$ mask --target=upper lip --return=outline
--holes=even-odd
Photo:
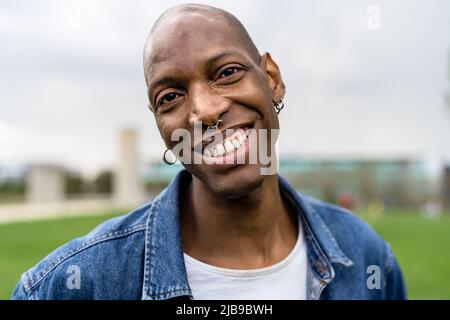
[[[231,129],[233,130],[241,128],[252,127],[253,127],[254,123],[253,120],[252,122],[248,122],[242,123],[227,127],[228,128],[222,128],[219,130],[221,135],[222,135],[222,141],[223,141],[227,138],[226,133],[226,131]],[[201,148],[202,152],[206,147],[212,143],[214,144],[217,142],[210,138],[218,134],[215,132],[205,137],[205,140],[203,140],[194,146],[192,149],[193,150],[200,145],[201,145],[202,149]]]

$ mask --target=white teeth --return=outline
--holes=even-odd
[[[246,132],[239,130],[233,135],[233,139],[229,138],[223,143],[219,143],[214,146],[204,150],[204,155],[208,157],[220,157],[226,154],[233,152],[241,147],[247,139]]]
[[[220,142],[216,147],[216,152],[217,156],[221,156],[225,153],[225,149],[223,145]]]
[[[234,149],[234,145],[233,147],[232,141],[231,143],[228,139],[224,144],[225,149],[227,153],[233,151]]]
[[[240,143],[235,139],[233,139],[232,142],[234,149],[238,149],[240,147]]]

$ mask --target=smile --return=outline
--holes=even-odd
[[[233,134],[222,141],[209,146],[204,149],[203,155],[207,157],[211,157],[216,158],[221,157],[225,155],[230,154],[238,150],[244,146],[249,134],[249,128],[238,128]]]

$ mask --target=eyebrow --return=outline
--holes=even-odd
[[[236,51],[232,50],[228,50],[218,54],[207,60],[204,64],[205,68],[210,68],[220,60],[229,56],[236,55],[240,57],[243,57],[243,55]],[[151,93],[155,90],[152,89],[159,87],[160,86],[170,85],[179,81],[180,80],[172,76],[165,76],[153,82],[150,82],[148,93],[151,97]]]
[[[236,55],[242,57],[242,55],[236,51],[230,50],[219,53],[206,61],[205,65],[206,67],[210,67],[222,59],[229,56]]]

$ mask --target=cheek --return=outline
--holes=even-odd
[[[254,72],[248,75],[246,79],[244,79],[243,84],[243,91],[248,98],[253,99],[258,101],[258,105],[262,104],[263,102],[267,102],[268,99],[270,99],[269,91],[266,83],[259,73]]]
[[[186,129],[189,133],[189,131],[186,127],[186,123],[183,122],[184,117],[178,115],[166,114],[157,118],[156,122],[161,136],[165,143],[169,148],[173,148],[180,141],[172,141],[171,137],[173,132],[178,129]]]
[[[173,123],[170,119],[161,119],[161,117],[159,117],[156,121],[160,134],[166,145],[170,147],[171,145],[171,135],[172,133],[175,129]]]
[[[256,74],[249,78],[246,82],[241,89],[242,89],[243,104],[256,108],[258,112],[262,116],[264,123],[264,127],[271,128],[278,128],[278,118],[274,110],[273,105],[271,93],[265,78],[262,75]]]

